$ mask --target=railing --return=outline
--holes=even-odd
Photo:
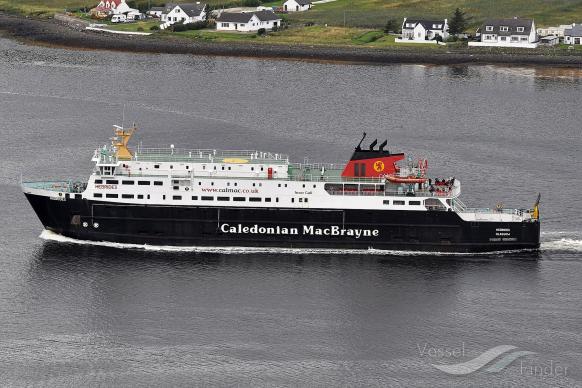
[[[192,149],[164,148],[144,148],[140,146],[134,154],[134,160],[149,160],[163,158],[170,160],[192,160],[199,161],[199,160],[212,162],[216,159],[233,158],[237,158],[244,159],[251,162],[279,162],[288,163],[289,159],[288,155],[284,154],[261,151],[253,150],[228,150],[206,149]]]
[[[80,193],[84,192],[87,186],[87,183],[76,181],[68,180],[70,181],[51,181],[29,182],[22,182],[22,186],[28,188],[45,190],[52,191],[72,193]]]

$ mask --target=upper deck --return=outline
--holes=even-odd
[[[163,148],[159,147],[143,147],[139,145],[130,158],[125,160],[145,162],[151,162],[200,163],[227,163],[250,164],[289,164],[289,156],[285,154],[268,152],[255,150],[230,150],[208,149],[194,149],[176,148],[172,146]],[[96,150],[92,160],[99,164],[117,164],[118,160],[115,148],[108,146]]]

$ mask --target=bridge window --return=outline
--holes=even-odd
[[[138,185],[142,185],[143,186],[148,185],[148,186],[150,185],[150,181],[138,181]]]
[[[257,197],[250,197],[249,200],[249,202],[261,202],[261,198]]]
[[[246,199],[245,197],[233,197],[233,201],[243,202],[247,200]]]
[[[198,196],[192,196],[191,199],[194,200],[198,200]]]
[[[202,195],[201,200],[206,201],[210,201],[214,200],[214,197],[210,196],[203,196]]]
[[[388,200],[383,200],[383,204],[385,205],[389,205],[390,203],[390,201]]]
[[[100,193],[94,193],[94,197],[97,198],[102,198],[102,194]]]
[[[220,201],[228,201],[231,199],[228,197],[217,197],[217,200]]]
[[[134,197],[134,195],[132,194],[122,194],[122,198],[127,199],[133,199]]]
[[[179,195],[175,195],[171,198],[173,198],[173,200],[181,200],[182,198],[183,197]]]
[[[119,183],[118,180],[106,180],[106,183],[109,184],[115,184],[115,185]]]
[[[393,205],[405,205],[405,201],[399,200],[394,200],[393,203]]]
[[[118,195],[116,194],[106,194],[106,198],[118,198]]]
[[[97,184],[101,184],[104,182],[100,179],[96,179],[94,183]]]
[[[161,181],[154,181],[154,185],[157,186],[162,186],[163,184],[163,182]]]
[[[132,180],[123,180],[122,183],[124,185],[134,185],[134,181]]]
[[[421,202],[419,201],[409,201],[409,205],[414,206],[420,206],[421,204]]]

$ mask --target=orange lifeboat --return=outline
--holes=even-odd
[[[427,178],[413,176],[403,177],[395,175],[388,175],[387,174],[386,179],[392,183],[403,183],[410,184],[423,183],[427,181]]]

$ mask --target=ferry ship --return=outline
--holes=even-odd
[[[147,148],[130,149],[127,144],[137,129],[115,126],[111,144],[95,150],[92,159],[95,168],[87,181],[22,182],[23,191],[46,230],[74,239],[158,246],[231,247],[399,250],[438,252],[482,252],[535,249],[540,245],[539,197],[532,209],[468,208],[460,201],[461,181],[452,177],[428,177],[428,162],[385,150],[387,142],[374,142],[362,149],[365,133],[346,164],[310,163],[292,163],[285,154],[258,151],[231,151],[211,149]]]

